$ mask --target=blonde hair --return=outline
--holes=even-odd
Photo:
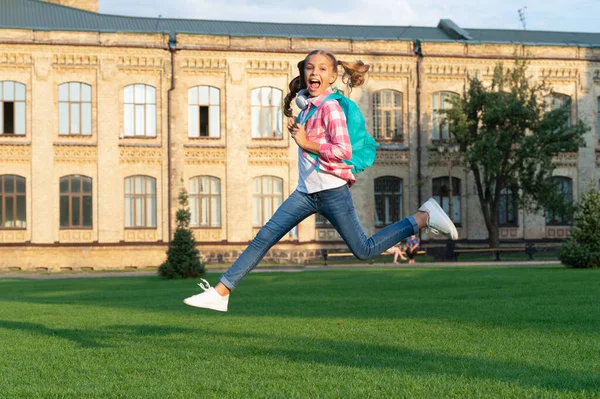
[[[312,55],[317,54],[323,55],[330,60],[335,71],[337,72],[337,67],[340,66],[343,68],[344,72],[342,76],[342,81],[348,89],[348,95],[353,88],[362,85],[365,81],[365,76],[370,67],[359,60],[355,62],[338,61],[332,53],[324,50],[313,50],[301,61],[298,64],[299,75],[294,78],[289,84],[289,91],[284,100],[284,114],[288,117],[292,116],[291,102],[296,96],[299,91],[307,88],[304,73],[305,60]]]

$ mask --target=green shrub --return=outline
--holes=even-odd
[[[559,251],[559,258],[563,264],[569,267],[576,268],[596,268],[600,267],[600,191],[597,189],[593,189],[583,194],[581,203],[576,207],[574,218],[574,225],[569,238],[562,246]]]
[[[165,262],[159,266],[158,272],[161,277],[168,279],[198,277],[204,275],[205,271],[205,266],[200,261],[199,254],[193,232],[189,227],[191,216],[188,206],[188,195],[186,190],[182,188],[179,195],[178,200],[180,207],[176,214],[177,227],[173,239],[169,243],[169,247],[167,251],[167,258]]]

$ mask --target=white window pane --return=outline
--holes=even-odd
[[[125,104],[124,107],[124,135],[127,136],[133,136],[134,130],[134,105],[132,104]]]
[[[82,84],[81,87],[81,100],[85,102],[91,102],[91,86],[86,84]]]
[[[266,106],[272,105],[271,104],[271,98],[272,92],[271,88],[267,87],[265,87],[261,89],[261,105]]]
[[[151,137],[155,137],[156,135],[156,106],[154,105],[147,105],[146,108],[146,135],[150,136]]]
[[[134,102],[137,104],[144,104],[145,102],[145,85],[140,84],[136,84],[134,87]]]
[[[273,89],[272,92],[272,104],[270,105],[277,106],[281,106],[282,104],[282,91],[277,89]]]
[[[263,201],[264,219],[265,221],[269,219],[273,214],[272,203],[271,198],[267,197],[266,197],[262,199],[264,200]]]
[[[193,178],[189,180],[189,193],[192,194],[198,194],[198,178]]]
[[[143,105],[136,105],[135,108],[135,135],[137,136],[141,136],[145,135],[144,125],[145,115],[144,110],[145,106]]]
[[[273,179],[269,177],[263,179],[262,189],[262,193],[265,194],[272,194],[273,192]]]
[[[83,103],[81,107],[82,121],[81,120],[82,126],[82,134],[85,135],[91,135],[92,133],[92,122],[91,107],[91,103]]]
[[[220,90],[216,88],[212,87],[210,89],[210,105],[219,105],[220,103]]]
[[[221,224],[221,217],[220,219],[221,211],[220,207],[221,209],[220,197],[213,196],[211,199],[211,226],[214,227],[219,227]]]
[[[60,101],[66,102],[69,101],[68,94],[69,87],[68,83],[64,83],[64,84],[59,85],[58,96]]]
[[[80,104],[78,103],[75,104],[71,103],[70,112],[70,130],[71,134],[79,134],[80,132]]]
[[[208,94],[209,96],[209,90],[208,86],[200,86],[199,89],[199,104],[202,105],[208,105],[209,103],[209,99]]]
[[[198,209],[198,203],[199,201],[197,196],[190,196],[189,200],[190,212],[191,216],[190,221],[190,226],[196,227],[199,225],[198,216],[199,218]]]
[[[136,197],[135,200],[135,226],[144,226],[144,198],[142,197]]]
[[[253,194],[260,194],[261,192],[261,178],[257,178],[253,179]]]
[[[10,81],[5,81],[3,86],[3,99],[6,101],[14,101],[14,82]]]
[[[147,210],[146,219],[147,223],[146,227],[156,227],[156,198],[157,197],[154,196],[147,198],[147,203],[146,212]]]
[[[134,192],[134,178],[132,177],[130,177],[125,179],[125,193],[128,194],[133,194]]]
[[[145,193],[155,195],[156,193],[156,179],[148,177],[148,178],[144,179],[146,180],[146,189]]]
[[[154,87],[150,86],[145,86],[146,92],[145,104],[156,104],[156,90]]]
[[[133,86],[126,86],[124,90],[124,103],[132,103],[134,102],[133,93]]]
[[[261,89],[259,88],[255,89],[253,89],[251,93],[251,105],[254,106],[259,106],[260,104],[260,97]]]
[[[60,104],[59,102],[59,134],[69,134],[69,104],[65,102],[61,102]]]
[[[274,190],[274,194],[277,194],[282,195],[283,191],[283,180],[281,179],[273,179],[274,181],[273,186]]]
[[[209,213],[209,206],[208,197],[202,197],[201,202],[201,220],[200,222],[201,226],[208,226],[209,224],[209,219],[208,221]]]
[[[432,109],[435,110],[439,109],[439,94],[436,94],[432,95]]]
[[[253,199],[253,226],[261,226],[261,200],[259,196],[254,196]]]
[[[272,133],[273,137],[282,137],[282,109],[280,108],[272,108],[272,121],[273,131]]]
[[[77,102],[81,101],[81,97],[80,95],[81,91],[81,87],[80,83],[73,82],[69,84],[69,100],[72,102]]]
[[[193,87],[189,89],[188,90],[188,105],[198,105],[198,87]]]
[[[188,137],[199,137],[199,108],[197,105],[188,106]]]
[[[270,109],[266,107],[262,108],[261,109],[261,115],[262,131],[259,132],[260,136],[258,137],[269,137],[271,136],[271,132],[269,132],[271,125],[271,120]]]
[[[26,107],[25,102],[17,101],[19,102],[15,102],[15,134],[20,135],[25,135],[26,117]]]
[[[133,206],[133,198],[131,197],[126,196],[125,201],[125,227],[133,227],[134,225],[133,210],[132,212]]]
[[[209,106],[209,137],[220,137],[220,117],[219,106]]]
[[[252,138],[257,138],[261,137],[260,134],[260,107],[252,107],[252,130],[251,132]]]
[[[212,179],[211,180],[211,190],[212,194],[220,194],[221,189],[220,186],[220,179],[214,178]]]

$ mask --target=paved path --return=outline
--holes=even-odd
[[[298,272],[318,270],[353,269],[396,268],[426,268],[449,267],[481,266],[504,267],[514,267],[557,266],[561,264],[560,261],[489,261],[487,262],[447,262],[404,264],[395,265],[391,264],[340,264],[325,266],[314,265],[306,266],[288,266],[266,267],[258,267],[252,271],[253,273],[270,272]],[[93,272],[55,273],[18,272],[18,273],[0,271],[0,279],[12,278],[35,279],[59,279],[82,278],[116,277],[147,276],[153,276],[158,273],[155,271],[108,271],[104,272],[100,271]],[[227,268],[209,268],[206,273],[223,273]]]

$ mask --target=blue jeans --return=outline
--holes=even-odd
[[[379,231],[370,238],[366,237],[356,213],[348,187],[344,186],[311,194],[302,193],[296,190],[290,195],[276,211],[272,218],[263,226],[247,248],[226,272],[221,276],[220,280],[230,291],[237,286],[242,278],[248,274],[262,259],[270,248],[274,245],[295,226],[312,214],[319,213],[326,217],[340,235],[352,253],[358,258],[362,260],[373,258],[413,234],[418,234],[419,229],[414,218],[410,216]]]

